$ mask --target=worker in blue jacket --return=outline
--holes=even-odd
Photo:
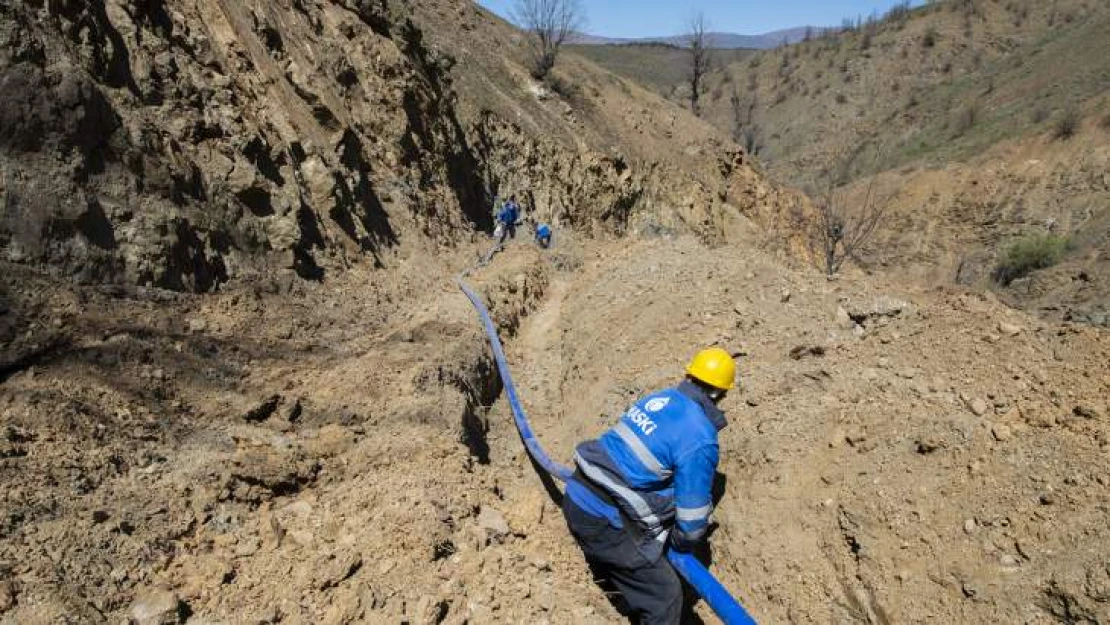
[[[539,223],[535,228],[535,239],[538,245],[545,249],[550,247],[552,236],[552,231],[550,226],[546,223]]]
[[[515,234],[516,226],[520,216],[520,208],[515,195],[512,195],[508,201],[504,203],[497,216],[498,228],[499,233],[497,236],[499,244],[503,243],[506,237],[515,238]]]
[[[686,368],[686,379],[677,386],[647,395],[633,404],[613,427],[598,438],[579,444],[575,454],[576,474],[568,481],[563,509],[569,528],[596,572],[608,578],[621,593],[638,623],[646,624],[678,624],[682,613],[683,591],[678,576],[663,555],[667,548],[689,552],[705,540],[713,503],[712,488],[719,457],[718,433],[727,423],[717,404],[734,385],[736,366],[729,352],[715,347],[698,352]]]

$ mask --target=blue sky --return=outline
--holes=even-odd
[[[610,37],[633,37],[674,35],[682,32],[690,16],[699,10],[705,13],[713,31],[746,34],[757,34],[797,26],[840,26],[844,17],[866,16],[875,11],[882,13],[900,2],[893,0],[703,0],[697,2],[684,2],[673,0],[580,0],[587,14],[587,33]],[[480,4],[504,17],[515,4],[515,0],[476,0]],[[911,3],[915,6],[922,4],[922,0],[916,0]]]

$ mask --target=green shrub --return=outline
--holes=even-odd
[[[549,73],[545,78],[545,83],[555,92],[568,101],[576,103],[580,101],[583,95],[581,87],[577,84],[560,75]]]
[[[1001,284],[1005,285],[1034,271],[1052,266],[1060,261],[1071,245],[1069,238],[1050,234],[1036,234],[1024,237],[1011,244],[1005,251],[994,273],[995,280]]]

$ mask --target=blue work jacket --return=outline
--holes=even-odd
[[[575,462],[581,475],[593,486],[606,492],[644,538],[642,549],[650,558],[661,554],[670,530],[679,531],[679,538],[686,542],[698,542],[705,536],[712,507],[712,487],[719,459],[718,431],[727,425],[724,415],[702,390],[688,380],[678,386],[645,396],[630,407],[615,426],[600,437],[580,444],[576,449]],[[591,500],[589,489],[568,489],[568,494],[583,509],[597,514],[599,501]]]
[[[498,215],[498,221],[505,224],[510,225],[515,224],[519,217],[519,207],[514,203],[510,201],[504,205]]]

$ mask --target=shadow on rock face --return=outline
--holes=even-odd
[[[101,205],[95,198],[90,198],[87,209],[77,220],[75,224],[78,231],[92,244],[102,249],[111,250],[117,248],[117,242],[112,224],[107,218]]]

